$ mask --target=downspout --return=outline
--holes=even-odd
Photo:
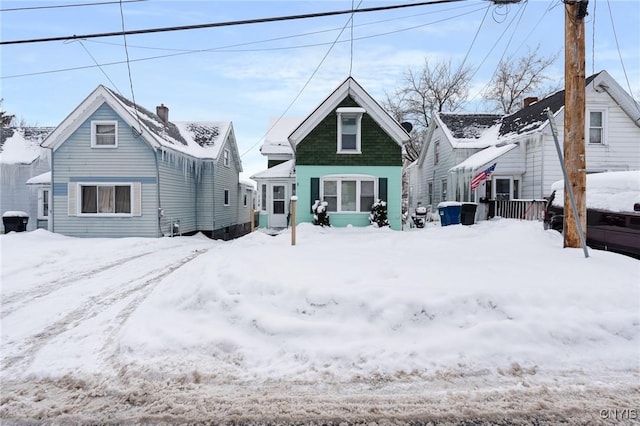
[[[540,134],[539,139],[540,137],[541,153],[541,171],[540,175],[541,177],[540,190],[540,194],[541,194],[539,199],[543,198],[545,193],[544,191],[545,169],[545,156],[544,133],[544,129]],[[533,199],[536,199],[535,194],[534,195]]]
[[[156,181],[157,203],[157,213],[158,233],[158,237],[162,237],[163,235],[161,227],[161,222],[162,216],[161,214],[162,210],[161,206],[160,187],[160,178],[159,167],[158,154],[158,150],[154,149],[154,155],[156,166]]]
[[[212,192],[213,190],[212,199],[212,204],[213,202],[212,210],[213,214],[212,215],[212,223],[211,238],[215,237],[214,236],[215,226],[215,220],[217,213],[216,211],[217,207],[215,199],[216,193],[215,189],[216,185],[215,184],[215,161],[212,160],[211,164],[212,174]]]
[[[53,154],[54,152],[52,148],[50,148],[51,168],[51,192],[50,211],[52,206],[53,208],[53,214],[51,214],[51,210],[49,213],[49,218],[50,222],[48,225],[48,230],[53,233],[55,228],[54,225],[54,218],[56,213],[56,209],[53,201],[55,196],[54,189],[54,158]],[[68,192],[67,195],[68,198]],[[68,205],[68,200],[67,203]]]

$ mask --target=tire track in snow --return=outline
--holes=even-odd
[[[3,295],[0,315],[0,319],[3,319],[17,310],[35,300],[46,296],[52,293],[94,277],[98,274],[109,271],[114,268],[124,265],[141,258],[163,251],[175,249],[177,247],[169,247],[153,251],[149,251],[119,259],[110,263],[102,265],[88,271],[81,272],[76,275],[67,276],[39,285],[36,287],[14,293],[8,296]]]
[[[169,265],[145,273],[144,277],[134,279],[122,284],[115,292],[112,287],[95,296],[91,296],[79,307],[68,313],[61,319],[53,323],[32,337],[27,339],[22,343],[18,354],[2,358],[0,370],[6,373],[9,368],[24,370],[30,365],[39,350],[45,347],[47,343],[63,333],[78,326],[84,322],[93,318],[110,307],[133,295],[137,296],[124,309],[129,312],[126,317],[131,314],[136,306],[144,300],[157,284],[176,270],[208,251],[208,249],[197,249],[188,255]],[[141,279],[145,281],[136,285]]]

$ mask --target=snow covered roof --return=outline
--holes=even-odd
[[[330,113],[337,108],[339,104],[349,95],[357,104],[365,109],[367,114],[380,126],[384,129],[393,140],[400,146],[409,141],[409,135],[405,129],[383,108],[366,92],[354,78],[350,76],[346,79],[308,116],[304,120],[289,136],[290,141],[294,146],[299,143]]]
[[[84,121],[104,103],[108,104],[123,120],[139,133],[144,140],[156,149],[167,149],[200,159],[217,159],[221,148],[228,136],[233,134],[232,123],[227,121],[172,122],[164,120],[154,113],[134,103],[104,86],[100,85],[46,138],[42,145],[45,147],[55,149],[63,143],[71,133],[81,125]]]
[[[33,177],[27,180],[26,183],[28,185],[42,185],[51,184],[51,171],[49,171]]]
[[[546,111],[548,107],[554,115],[564,107],[565,99],[565,91],[561,90],[513,113],[504,117],[499,134],[502,137],[511,134],[520,134],[535,130],[548,122],[548,116]],[[587,86],[599,73],[589,77],[584,81]]]
[[[295,177],[295,160],[291,159],[282,163],[255,174],[251,176],[251,179],[257,180],[258,179],[289,178]]]
[[[22,128],[0,128],[0,163],[5,164],[30,164],[38,158],[42,153],[42,149],[40,145],[44,138],[53,131],[54,127],[26,127]]]
[[[494,114],[475,114],[453,113],[436,113],[435,116],[440,123],[443,131],[454,148],[484,148],[498,143],[498,132],[502,116]]]
[[[586,202],[587,208],[604,210],[618,212],[634,212],[634,204],[640,203],[640,170],[630,171],[609,172],[590,174],[586,175]],[[556,192],[553,204],[557,206],[562,206],[564,202],[564,180],[560,180],[552,183],[551,190]]]
[[[500,144],[490,146],[472,155],[462,162],[451,168],[450,171],[466,170],[473,171],[481,168],[488,163],[491,162],[499,157],[517,147],[517,144]]]
[[[301,117],[274,117],[269,120],[269,128],[262,146],[260,149],[262,155],[285,154],[294,154],[288,139],[289,135],[296,129],[303,120]]]

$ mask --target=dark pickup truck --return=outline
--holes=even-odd
[[[587,220],[586,241],[588,246],[594,249],[606,250],[619,253],[640,259],[640,202],[633,206],[634,212],[614,212],[603,210],[587,208]],[[544,228],[563,232],[564,222],[564,216],[563,207],[552,204],[555,197],[555,190],[547,200],[544,213]]]

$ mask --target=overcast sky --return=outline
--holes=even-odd
[[[541,55],[560,54],[548,75],[560,83],[564,75],[564,8],[561,0],[524,0],[518,4],[499,6],[485,0],[465,0],[443,4],[434,4],[388,11],[354,14],[353,30],[349,23],[350,15],[127,36],[130,73],[126,63],[127,54],[122,36],[94,38],[84,40],[1,45],[1,83],[2,109],[34,125],[58,125],[97,85],[104,84],[152,111],[162,102],[170,108],[170,120],[232,120],[245,170],[244,179],[266,167],[266,160],[258,152],[270,118],[285,115],[306,116],[351,73],[379,102],[400,83],[407,69],[419,69],[426,57],[435,60],[452,60],[455,65],[464,60],[475,70],[467,112],[485,112],[489,107],[480,101],[483,88],[489,82],[501,57],[518,57],[539,46]],[[122,3],[123,26],[128,30],[191,25],[350,9],[352,0],[302,1],[192,1],[150,0]],[[640,2],[636,0],[589,0],[586,22],[586,75],[605,69],[629,92],[640,97]],[[1,1],[1,41],[55,37],[123,31],[120,4],[48,8],[43,6],[87,3],[110,0]],[[364,8],[413,2],[354,0],[354,6]]]

